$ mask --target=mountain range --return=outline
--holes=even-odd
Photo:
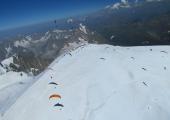
[[[170,45],[170,0],[159,0],[137,1],[129,2],[125,0],[108,6],[96,12],[90,14],[73,17],[66,18],[64,19],[51,21],[35,25],[0,32],[1,37],[0,44],[0,61],[13,56],[14,62],[9,66],[16,71],[22,71],[27,73],[32,72],[36,75],[43,71],[54,59],[62,53],[70,50],[83,44],[90,43],[106,44],[124,46],[135,46],[158,45]]]
[[[170,104],[169,100],[170,96],[170,73],[170,66],[169,62],[170,56],[170,0],[121,0],[121,1],[107,6],[100,10],[90,14],[75,16],[58,20],[50,21],[34,25],[4,31],[0,31],[0,120],[47,120],[51,119],[68,120],[170,120]]]

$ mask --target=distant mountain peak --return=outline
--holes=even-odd
[[[121,2],[118,2],[112,5],[109,5],[104,8],[109,9],[114,9],[125,8],[129,8],[130,6],[129,2],[127,1],[129,0],[121,0]]]
[[[117,2],[111,5],[107,5],[105,8],[105,9],[109,9],[113,10],[123,8],[129,8],[136,4],[137,4],[141,1],[140,0],[136,0],[133,2],[131,2],[127,0],[122,0],[119,2]],[[146,0],[143,2],[160,2],[164,0],[162,0]]]
[[[70,17],[67,21],[67,23],[73,23],[73,19],[71,18]]]

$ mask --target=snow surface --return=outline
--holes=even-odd
[[[170,48],[167,46],[143,47],[118,47],[106,45],[85,45],[67,54],[61,56],[54,61],[43,74],[39,77],[37,82],[28,89],[17,101],[5,114],[2,120],[52,120],[56,119],[63,120],[170,120],[170,65],[169,61],[170,57]],[[53,99],[49,100],[49,96],[55,93],[61,95],[61,99]],[[60,103],[64,105],[64,107],[54,107],[55,103]],[[55,82],[60,85],[49,85],[49,82]]]
[[[8,72],[2,75],[0,75],[0,97],[1,95],[0,100],[0,116],[4,114],[6,111],[7,110],[10,108],[13,103],[15,103],[18,97],[33,83],[32,76],[28,76],[28,75],[24,73],[23,72],[21,77],[21,73],[14,72],[10,71],[11,72]]]
[[[8,72],[4,74],[3,73],[0,77],[0,90],[6,87],[15,83],[20,82],[24,79],[27,79],[28,77],[26,74],[22,73],[23,74],[21,78],[21,74],[20,76],[21,72],[15,72],[11,71],[9,72]]]
[[[0,66],[0,98],[0,119],[2,114],[3,115],[11,106],[11,105],[15,103],[17,99],[27,88],[33,84],[33,80],[34,81],[32,76],[28,76],[27,74],[20,72],[9,71],[8,73],[6,70],[6,68],[9,68],[10,63],[13,63],[13,57],[11,57],[6,59],[1,62],[2,66]]]

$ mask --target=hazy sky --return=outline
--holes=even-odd
[[[49,20],[56,19],[79,14],[86,13],[100,9],[106,6],[107,5],[115,2],[119,0],[0,0],[0,30],[6,29],[9,28],[17,27],[30,24],[36,23]]]

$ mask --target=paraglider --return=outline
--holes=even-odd
[[[69,53],[70,56],[73,56],[71,55],[73,54]]]
[[[49,84],[55,85],[59,85],[58,84],[54,82],[50,82]]]
[[[54,21],[55,25],[57,21],[55,19]]]
[[[54,94],[50,96],[49,99],[56,98],[57,99],[61,99],[61,96],[57,94]]]
[[[105,60],[105,58],[100,58],[101,60]]]
[[[144,82],[142,82],[144,85],[148,87],[148,85]]]
[[[58,103],[54,105],[55,107],[60,106],[58,107],[63,107],[65,106],[59,103]]]
[[[61,96],[58,94],[51,94],[53,95],[49,96],[49,100],[54,99],[56,100],[61,99]],[[53,106],[58,107],[56,106],[60,107],[63,107],[65,106],[59,103],[58,103]],[[58,85],[58,84],[54,82],[50,82],[49,84],[54,85]],[[52,80],[52,75],[51,78]],[[62,110],[61,108],[59,109]],[[56,88],[56,87],[55,86],[55,88]]]
[[[136,58],[132,57],[130,58],[134,60]]]
[[[145,71],[148,69],[145,68],[141,68]]]
[[[57,20],[54,20],[55,28],[57,28]]]
[[[164,51],[160,51],[160,52],[168,54],[168,52]]]
[[[20,74],[21,78],[23,75],[21,72]]]
[[[165,70],[168,68],[164,67],[164,71]]]

